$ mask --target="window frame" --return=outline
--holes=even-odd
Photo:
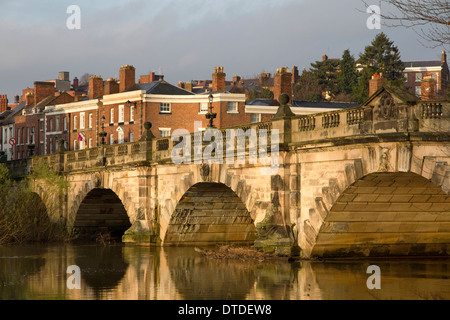
[[[163,102],[160,103],[159,113],[162,114],[170,114],[171,112],[171,103]],[[164,109],[167,108],[168,110]]]

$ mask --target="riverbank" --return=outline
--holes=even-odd
[[[263,252],[255,249],[251,247],[246,247],[227,245],[220,245],[215,249],[208,249],[197,247],[194,248],[195,251],[199,253],[208,258],[215,259],[228,259],[233,260],[256,261],[261,262],[265,261],[274,260],[284,260],[291,261],[295,260],[295,257],[279,255],[278,254]]]

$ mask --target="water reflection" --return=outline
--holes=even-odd
[[[277,300],[286,299],[450,299],[450,259],[404,260],[378,260],[306,261],[290,263],[286,261],[259,262],[214,260],[205,258],[191,248],[155,248],[117,245],[103,246],[88,244],[66,245],[31,246],[0,246],[0,299],[179,299],[232,299],[236,300],[251,299]],[[366,273],[367,267],[372,264],[378,265],[381,270],[381,290],[369,290],[365,284],[370,275]],[[70,265],[78,265],[81,270],[81,290],[71,290],[67,288],[66,281],[69,275],[65,272]]]

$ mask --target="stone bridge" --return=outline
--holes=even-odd
[[[181,139],[153,138],[148,123],[141,141],[36,157],[30,159],[29,170],[43,163],[61,173],[68,183],[67,189],[57,197],[46,197],[45,181],[34,181],[35,190],[48,206],[58,203],[57,209],[51,212],[52,217],[80,230],[108,228],[122,233],[124,242],[164,245],[204,245],[216,243],[243,243],[280,252],[296,250],[304,257],[427,255],[450,255],[450,104],[446,102],[406,101],[388,89],[383,89],[364,105],[358,108],[295,117],[286,104],[282,105],[272,121],[217,130],[224,135],[212,142],[199,141],[198,133],[186,135]],[[235,146],[235,139],[227,134],[227,129],[241,135],[250,132],[256,133],[259,145],[255,146],[247,138],[244,148],[245,162],[239,157],[239,150],[225,161],[212,161],[225,158],[225,147]],[[268,154],[276,155],[277,167],[251,160],[251,156],[261,149],[268,140]],[[174,163],[174,153],[183,155],[184,163]],[[187,148],[180,149],[181,141],[193,144]],[[208,147],[213,151],[206,158],[205,153]],[[197,147],[204,158],[198,159]]]

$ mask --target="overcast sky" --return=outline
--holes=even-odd
[[[235,75],[250,78],[264,71],[274,73],[277,68],[284,66],[291,68],[295,65],[301,70],[326,54],[331,58],[340,58],[345,49],[349,49],[356,58],[379,32],[384,32],[400,49],[402,60],[440,60],[442,48],[428,48],[419,43],[420,37],[411,29],[381,27],[381,31],[367,29],[366,22],[369,17],[361,0],[156,0],[101,1],[83,0],[0,0],[0,94],[7,94],[11,103],[15,93],[20,94],[24,88],[33,86],[34,81],[56,79],[59,71],[69,71],[71,80],[86,73],[100,75],[105,79],[118,76],[120,65],[130,64],[136,66],[136,80],[142,75],[162,71],[167,81],[175,85],[180,81],[199,79],[210,79],[215,66],[223,66],[228,81]],[[80,30],[70,30],[66,23],[71,14],[66,11],[71,4],[80,7]],[[373,4],[379,4],[379,0],[372,0]]]

